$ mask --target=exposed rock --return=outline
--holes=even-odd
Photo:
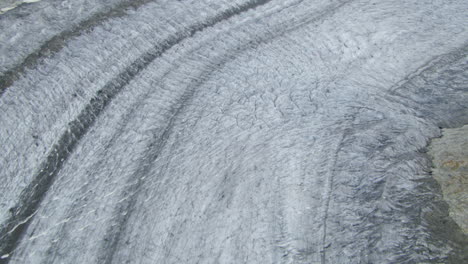
[[[441,138],[437,138],[432,141],[430,148],[430,155],[432,156],[434,165],[433,172],[433,176],[441,186],[444,198],[449,205],[449,214],[461,228],[465,234],[468,234],[468,124],[460,128],[443,129]]]

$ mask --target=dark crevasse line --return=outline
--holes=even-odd
[[[140,161],[139,169],[135,172],[134,177],[130,178],[131,182],[134,178],[138,178],[137,182],[129,187],[124,193],[122,198],[126,198],[123,202],[118,205],[116,209],[116,216],[113,224],[106,230],[106,234],[103,240],[105,242],[101,251],[102,253],[99,257],[97,263],[104,263],[108,264],[113,263],[115,254],[117,251],[121,236],[125,231],[129,220],[135,208],[140,188],[145,182],[154,165],[154,161],[158,158],[165,147],[171,135],[177,119],[185,108],[194,97],[194,95],[200,86],[204,84],[209,79],[213,72],[213,68],[209,67],[204,70],[197,79],[192,81],[187,89],[173,106],[170,117],[164,129],[161,134],[153,139],[148,146],[150,150],[148,154],[144,160]],[[213,63],[219,67],[225,64],[233,58],[232,56],[223,56],[220,60]],[[237,47],[235,53],[241,52]]]
[[[172,133],[176,120],[184,109],[193,98],[198,88],[211,76],[213,69],[209,68],[203,72],[197,80],[194,80],[174,106],[172,113],[163,132],[149,144],[150,151],[145,159],[141,162],[139,168],[131,179],[138,179],[136,183],[131,185],[123,194],[124,201],[117,206],[114,221],[106,231],[102,248],[99,252],[101,253],[96,262],[101,263],[109,264],[113,263],[122,235],[126,231],[128,222],[135,208],[140,188],[145,182],[151,170],[155,160],[159,157],[162,151],[165,147]],[[219,67],[227,63],[234,56],[226,56],[219,61],[215,63]],[[236,47],[235,53],[241,52],[242,49]],[[244,48],[251,46],[251,41]],[[265,3],[270,1],[260,1]],[[254,8],[261,4],[257,4]]]
[[[468,122],[468,106],[466,102],[468,91],[468,87],[466,83],[468,67],[467,59],[468,45],[466,44],[447,53],[438,56],[409,75],[396,85],[390,89],[390,93],[384,96],[386,100],[400,104],[406,108],[416,110],[416,116],[429,121],[440,128],[451,128],[464,125]],[[416,193],[407,200],[416,202],[409,203],[405,209],[407,217],[412,218],[414,222],[422,221],[422,225],[430,233],[428,239],[437,247],[442,247],[447,243],[453,248],[443,263],[466,263],[468,259],[468,237],[461,230],[449,214],[448,204],[437,197],[442,195],[440,187],[432,175],[430,164],[431,160],[426,149],[422,149],[416,154],[428,162],[425,166],[426,177],[417,181]],[[426,211],[421,213],[413,208],[414,204],[423,204]],[[397,263],[408,261],[405,256],[401,256]]]
[[[126,232],[128,222],[134,210],[138,198],[139,190],[148,177],[155,160],[158,158],[165,146],[173,130],[175,121],[181,113],[186,105],[193,97],[198,87],[202,85],[211,74],[212,70],[208,69],[192,84],[175,105],[177,107],[173,110],[171,115],[163,132],[149,144],[150,153],[140,164],[139,169],[131,179],[138,179],[136,183],[130,185],[131,187],[124,191],[122,197],[124,201],[117,206],[114,221],[109,227],[103,240],[103,245],[100,251],[102,253],[98,258],[98,263],[104,263],[109,264],[114,262],[115,255],[118,251],[119,244],[122,234]],[[329,16],[333,12],[352,1],[344,1],[334,6],[327,8],[317,16],[314,16],[303,21],[298,25],[273,32],[267,31],[266,36],[255,36],[253,41],[247,41],[247,43],[234,49],[234,54],[238,54],[245,49],[252,48],[283,35],[288,32],[292,31],[305,24],[312,23]],[[237,56],[232,55],[226,56],[215,64],[219,67],[226,64],[230,60]]]
[[[122,197],[124,201],[117,205],[114,223],[109,226],[103,239],[104,243],[101,250],[102,254],[98,258],[98,263],[113,263],[115,255],[117,251],[121,236],[126,231],[128,222],[135,208],[140,188],[145,182],[154,164],[153,163],[160,155],[172,133],[176,120],[184,109],[193,98],[198,88],[206,82],[213,72],[213,68],[208,67],[208,69],[204,70],[197,79],[193,79],[186,91],[182,94],[177,102],[173,104],[170,116],[164,129],[160,135],[155,137],[148,145],[149,152],[145,159],[139,162],[140,164],[139,168],[131,178],[129,183],[127,183],[130,187],[124,191]],[[223,56],[220,60],[214,63],[217,67],[221,67],[236,56]],[[240,47],[234,48],[234,54],[238,54],[252,45],[249,40],[247,44]],[[139,178],[135,184],[128,184],[136,178]]]
[[[109,264],[113,263],[114,258],[121,236],[125,231],[130,217],[137,201],[138,191],[144,182],[144,176],[148,175],[152,167],[153,163],[158,157],[164,148],[172,132],[175,121],[184,107],[193,96],[195,89],[190,89],[183,94],[172,114],[163,132],[149,145],[152,150],[144,160],[144,161],[135,174],[138,178],[137,182],[124,191],[124,196],[129,197],[117,206],[116,225],[111,225],[106,232],[104,239],[105,243],[105,248],[99,252],[101,253],[97,260],[97,263],[102,263]]]
[[[228,19],[241,13],[268,3],[271,0],[255,0],[227,10],[204,22],[198,23],[190,27],[185,31],[176,36],[171,37],[164,42],[161,46],[156,46],[151,50],[142,55],[101,89],[74,121],[70,122],[67,130],[53,147],[48,156],[41,166],[39,171],[32,181],[23,191],[20,196],[19,201],[15,207],[11,209],[11,217],[0,228],[0,257],[5,256],[4,258],[0,258],[0,264],[8,263],[10,259],[8,256],[12,253],[18,244],[27,228],[33,216],[61,168],[81,139],[93,125],[98,117],[115,96],[139,73],[144,69],[153,61],[162,54],[185,39],[190,37],[206,28]]]
[[[406,107],[413,108],[418,111],[418,116],[423,117],[429,117],[437,126],[447,128],[459,127],[468,123],[468,105],[465,104],[463,94],[468,92],[468,86],[465,82],[459,83],[454,76],[464,76],[468,77],[466,73],[468,69],[468,64],[466,60],[468,52],[468,43],[445,54],[439,55],[422,67],[413,72],[396,85],[390,89],[390,93],[384,97],[388,100],[402,104]],[[442,85],[449,90],[437,88]],[[456,66],[458,68],[448,69],[452,66]],[[445,84],[440,81],[445,79]],[[444,69],[441,73],[438,69]],[[433,73],[437,73],[435,78]]]
[[[83,32],[88,31],[108,20],[112,18],[120,17],[125,15],[128,8],[137,8],[147,3],[154,1],[155,0],[137,0],[133,1],[131,0],[119,4],[107,11],[95,14],[89,18],[79,23],[75,26],[56,35],[44,43],[36,50],[27,56],[24,60],[1,75],[0,76],[0,96],[2,96],[6,89],[10,86],[23,75],[28,68],[33,68],[39,64],[45,58],[61,51],[65,46],[69,39],[81,35]]]

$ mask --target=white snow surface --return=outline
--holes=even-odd
[[[40,55],[40,61],[27,66],[0,94],[0,245],[1,254],[10,263],[462,263],[466,257],[466,239],[449,216],[440,191],[429,173],[431,164],[425,150],[430,139],[440,135],[440,127],[455,127],[468,123],[468,2],[460,0],[358,0],[331,0],[141,1],[141,5],[125,9],[122,14],[99,17],[100,23],[84,23],[86,30],[80,29],[76,21],[86,21],[96,13],[115,8],[121,1],[45,1],[22,6],[0,16],[0,73],[7,73],[48,40],[68,30],[63,39],[50,42],[61,47]],[[82,10],[76,17],[67,17],[61,7],[69,2],[72,11]],[[48,17],[22,28],[36,17]],[[28,14],[22,20],[15,12]],[[37,4],[48,8],[33,8]]]

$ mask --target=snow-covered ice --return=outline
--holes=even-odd
[[[44,0],[16,8],[0,16],[0,256],[0,263],[461,263],[467,259],[467,238],[450,217],[440,189],[430,173],[431,161],[425,151],[429,140],[440,135],[440,127],[458,127],[468,123],[467,1],[456,0],[406,1],[399,0],[309,1],[294,0],[178,1],[60,1]]]

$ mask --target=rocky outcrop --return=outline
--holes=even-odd
[[[465,234],[468,234],[468,125],[459,128],[443,129],[441,138],[437,138],[432,141],[429,152],[432,157],[434,166],[433,171],[433,175],[441,187],[445,201],[448,203],[450,215],[461,228]]]

